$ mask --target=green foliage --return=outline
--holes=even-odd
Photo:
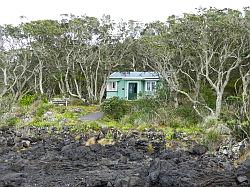
[[[42,95],[37,95],[37,97],[40,101],[41,99],[41,102],[46,103],[48,103],[48,96],[44,94]]]
[[[122,131],[127,131],[135,128],[135,126],[129,123],[121,123],[116,120],[114,120],[106,117],[100,121],[103,123],[104,123],[104,125],[110,128],[113,128],[118,129]]]
[[[75,99],[71,99],[69,103],[70,106],[80,106],[84,105],[84,101],[83,100],[74,98]]]
[[[151,154],[155,152],[154,146],[150,143],[147,145],[147,152]]]
[[[43,103],[39,105],[35,112],[37,117],[42,117],[43,114],[51,108],[54,106],[51,104]]]
[[[60,131],[61,127],[58,123],[59,122],[53,121],[49,121],[51,122],[45,121],[43,121],[38,118],[37,118],[32,122],[30,124],[31,126],[38,127],[57,127],[58,131],[59,129]]]
[[[32,95],[26,94],[28,95],[24,95],[19,101],[19,104],[24,107],[30,106],[37,98],[37,96],[36,95]]]
[[[212,131],[209,131],[204,135],[203,140],[203,144],[207,146],[210,151],[215,151],[218,147],[218,146],[220,143],[222,139],[222,137],[218,132],[214,131],[210,130]]]
[[[215,104],[216,96],[213,90],[205,85],[204,85],[201,90],[201,95],[208,107],[209,106],[211,108],[215,108]]]
[[[236,120],[230,120],[232,121],[227,121],[228,128],[229,127],[232,131],[232,133],[231,133],[234,138],[239,141],[243,140],[243,139],[247,138],[250,143],[250,122],[248,121],[241,122]]]
[[[199,122],[200,120],[200,118],[190,105],[182,105],[180,106],[173,111],[174,115],[180,117],[184,120],[188,121],[190,123],[195,124]]]
[[[63,115],[64,117],[70,119],[74,119],[76,115],[75,114],[74,112],[65,112]]]
[[[15,117],[12,117],[6,120],[6,125],[9,126],[13,126],[17,125],[20,121],[19,118]]]
[[[145,96],[137,100],[131,101],[129,101],[130,105],[130,112],[121,119],[121,123],[128,123],[132,124],[137,125],[137,126],[145,123],[148,124],[160,124],[163,122],[161,121],[165,119],[165,114],[160,111],[161,107],[161,102],[158,101],[157,98],[155,98],[151,96]]]
[[[83,132],[94,131],[98,131],[102,128],[101,127],[98,122],[92,121],[88,122],[80,123],[77,123],[72,125],[70,129],[72,130],[70,131],[77,132]]]
[[[157,110],[155,109],[159,108],[160,104],[157,99],[156,99],[151,96],[147,96],[143,97],[137,100],[132,101],[132,105],[133,111],[147,113],[152,113],[152,111]]]
[[[101,108],[104,113],[113,119],[118,120],[119,120],[126,114],[130,111],[130,106],[128,101],[121,99],[120,99],[117,97],[113,97],[111,98],[106,100],[101,104]]]
[[[235,104],[242,104],[242,98],[238,96],[228,96],[226,99],[226,101],[227,103],[232,105]]]
[[[105,134],[105,138],[108,139],[113,139],[114,138],[112,133],[111,132],[107,132],[109,133]]]
[[[5,96],[7,97],[0,97],[0,120],[3,115],[4,114],[8,112],[12,108],[14,104],[12,98],[9,96]]]
[[[156,98],[159,102],[159,104],[160,102],[162,106],[162,104],[166,104],[168,103],[170,98],[170,94],[169,85],[165,82],[162,81],[158,83],[157,86],[156,92],[155,94]]]

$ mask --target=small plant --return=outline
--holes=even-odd
[[[151,154],[155,152],[153,151],[155,151],[153,146],[152,143],[149,143],[147,146],[147,152]]]
[[[29,106],[38,98],[34,95],[25,95],[20,99],[19,104],[24,107]]]
[[[199,117],[193,109],[192,107],[185,105],[181,105],[183,106],[180,106],[176,109],[174,111],[174,115],[177,116],[181,117],[182,118],[186,120],[184,121],[188,121],[188,122],[193,124],[194,123],[198,123],[200,119],[199,118]]]
[[[211,151],[215,151],[218,147],[222,139],[222,136],[217,132],[212,130],[208,132],[207,132],[204,137],[203,142],[208,148]]]
[[[228,121],[227,124],[228,126],[232,131],[233,138],[234,136],[236,140],[241,141],[246,138],[247,138],[250,143],[250,123],[249,121],[241,122],[234,120],[230,121]]]
[[[81,106],[85,104],[83,100],[75,98],[72,99],[71,98],[69,104],[72,106]]]
[[[12,117],[6,120],[6,125],[9,126],[13,126],[17,125],[20,120],[16,117]]]
[[[92,130],[93,131],[98,131],[102,128],[101,127],[98,123],[94,121],[89,121],[91,122],[77,123],[73,125],[71,125],[71,131],[76,132],[87,132]]]
[[[54,106],[50,104],[48,104],[43,103],[39,106],[38,107],[36,110],[36,116],[38,117],[42,117],[43,114],[51,108]]]
[[[106,139],[113,139],[113,134],[110,132],[108,132],[105,136]]]

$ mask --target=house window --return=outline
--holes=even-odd
[[[117,91],[117,82],[115,81],[110,81],[112,82],[108,82],[107,85],[107,91]]]
[[[147,81],[146,84],[145,91],[152,92],[156,91],[156,81]]]

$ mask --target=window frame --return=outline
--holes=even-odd
[[[117,84],[118,81],[109,81],[107,82],[106,91],[114,91],[115,92],[115,91],[118,91],[118,86],[117,85],[119,85]],[[109,86],[110,83],[111,87]],[[115,85],[115,87],[113,87]],[[113,84],[115,84],[113,85]],[[110,89],[110,88],[112,88]]]
[[[145,84],[145,92],[155,92],[156,90],[157,81],[153,80],[149,81],[146,81]],[[154,89],[153,86],[153,82],[154,84]],[[149,90],[148,87],[148,83],[149,85]]]

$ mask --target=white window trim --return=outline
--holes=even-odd
[[[117,81],[108,81],[107,84],[106,88],[108,92],[109,91],[115,91],[113,92],[118,91],[118,86]],[[115,88],[114,89],[110,89],[108,86],[109,83],[113,83],[111,84],[115,83]]]
[[[153,91],[153,88],[152,83],[154,82],[156,87],[157,83],[157,81],[153,81],[151,80],[149,81],[145,81],[145,92],[155,92],[156,90],[155,88]],[[150,83],[150,90],[147,89],[147,83]]]

